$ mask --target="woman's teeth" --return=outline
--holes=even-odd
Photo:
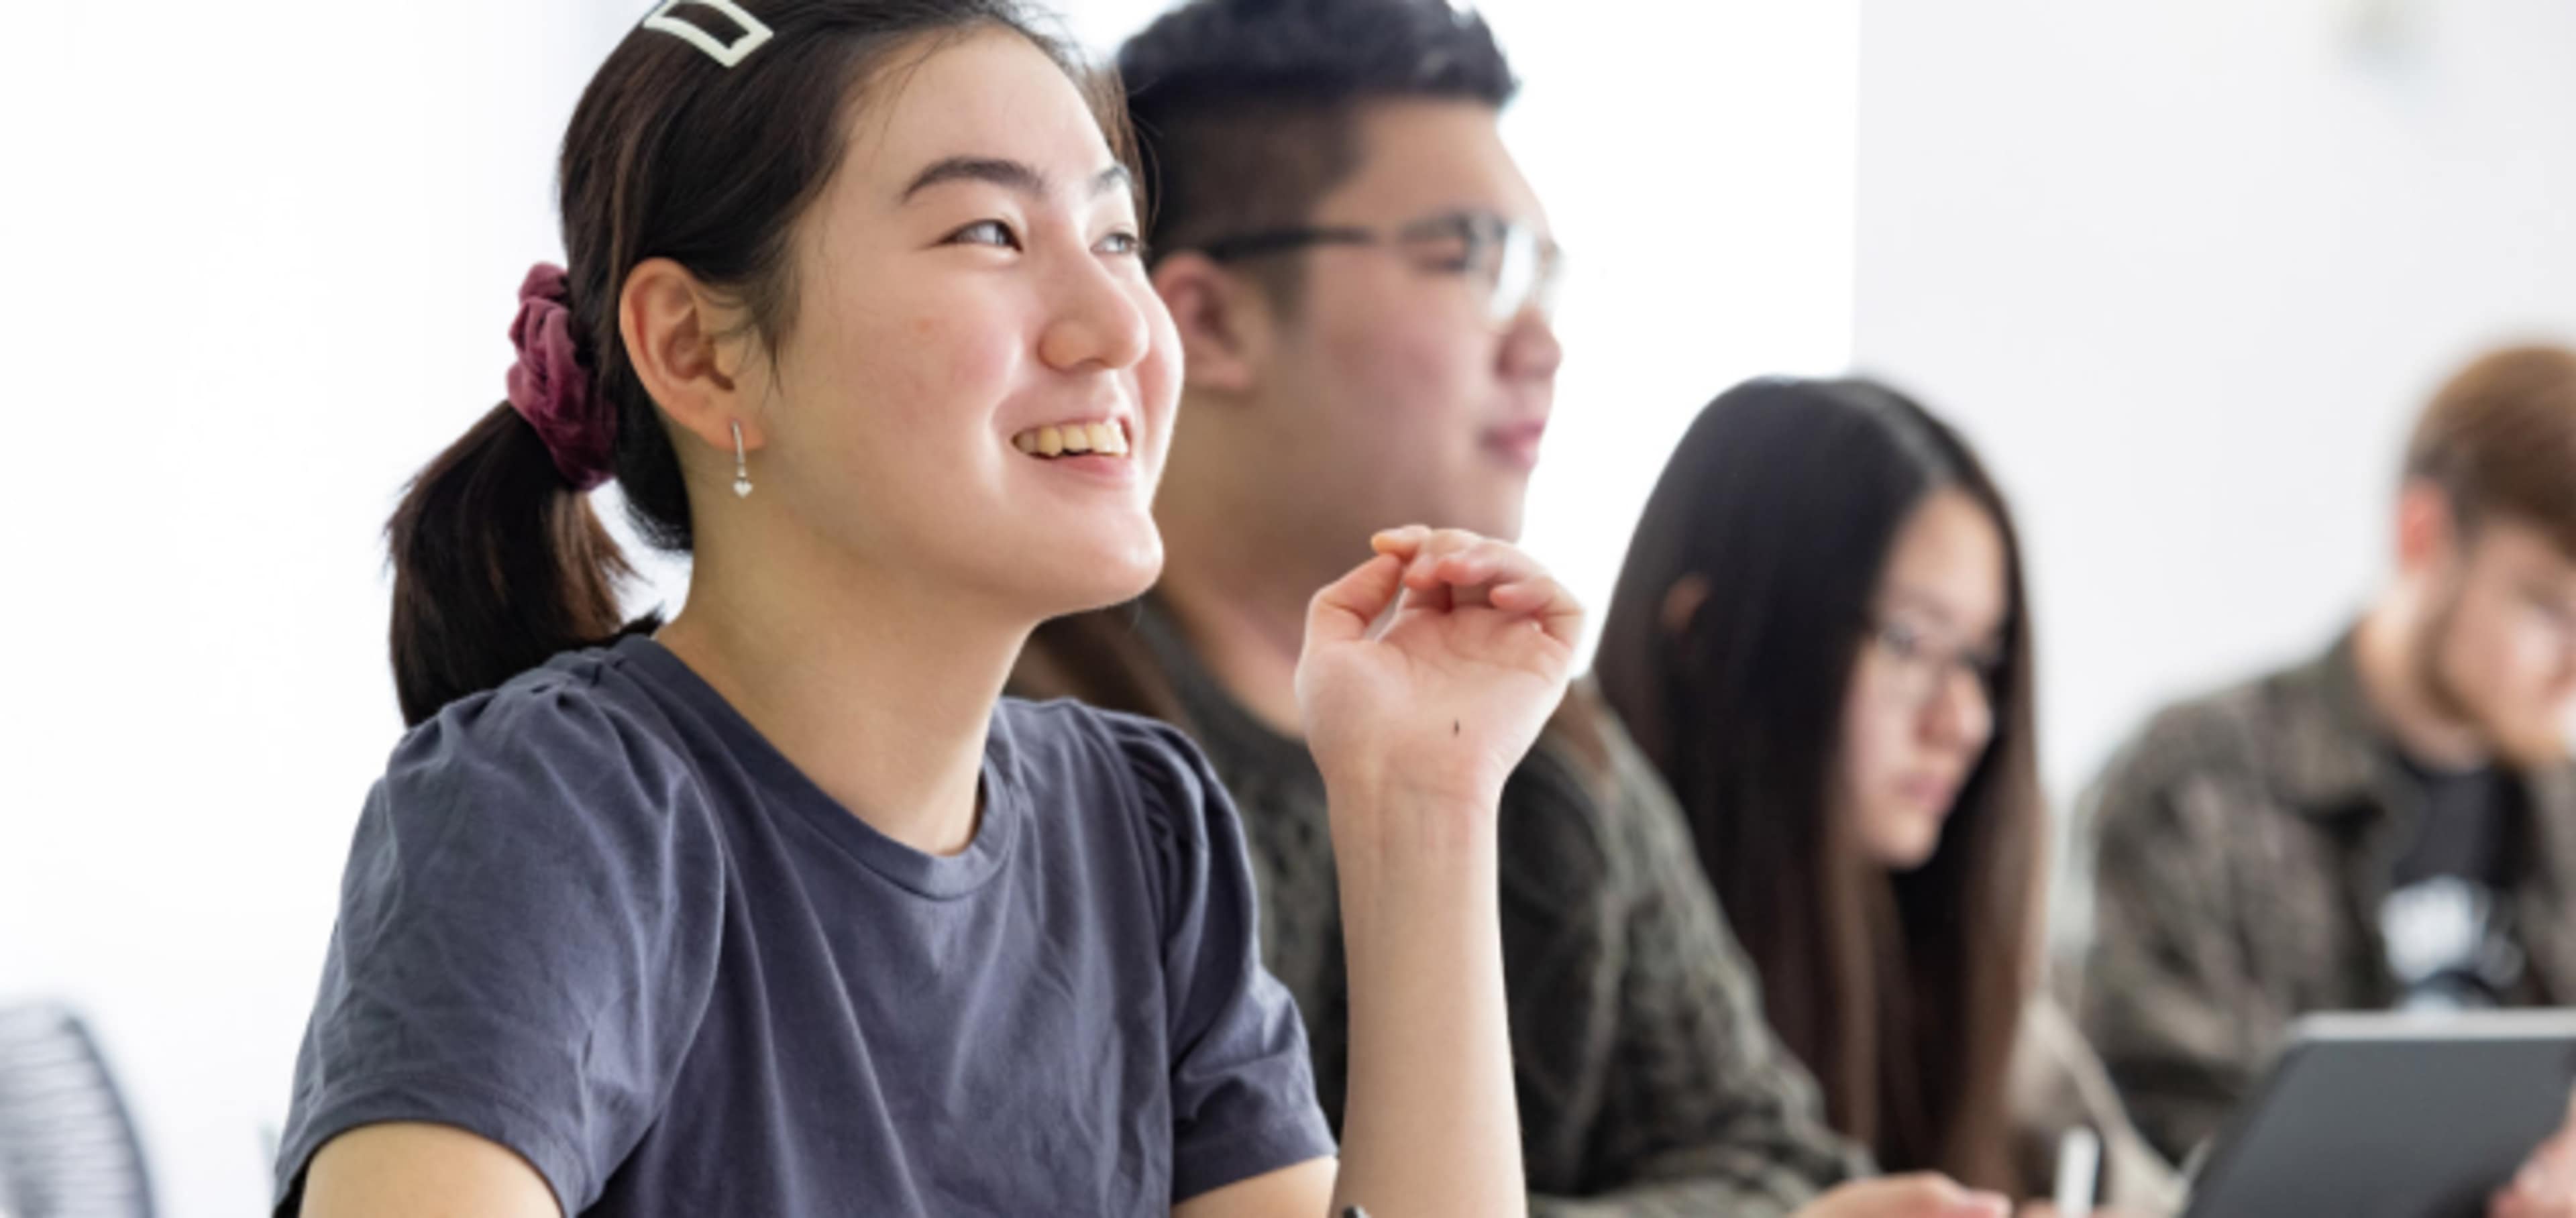
[[[1013,437],[1014,447],[1024,454],[1049,458],[1066,455],[1094,454],[1122,457],[1130,452],[1129,441],[1122,424],[1113,422],[1090,422],[1052,425],[1026,430]]]

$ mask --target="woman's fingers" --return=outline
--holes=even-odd
[[[1308,642],[1351,642],[1365,637],[1371,626],[1402,591],[1403,560],[1391,554],[1381,553],[1318,592],[1310,602],[1307,630]]]
[[[1481,547],[1494,544],[1477,535],[1455,530],[1439,530],[1431,532],[1420,540],[1409,560],[1405,579],[1406,587],[1419,591],[1426,591],[1443,584],[1457,586],[1464,581],[1441,577],[1441,568],[1451,566],[1462,556],[1474,553]]]
[[[1436,586],[1466,587],[1513,581],[1545,574],[1543,568],[1515,546],[1476,535],[1454,531],[1437,534],[1424,542],[1407,564],[1406,586],[1423,591]]]
[[[1372,538],[1372,549],[1381,554],[1390,554],[1405,560],[1410,571],[1417,569],[1427,572],[1437,560],[1484,546],[1499,544],[1472,532],[1454,529],[1434,529],[1418,524],[1381,531]]]
[[[1498,610],[1530,616],[1551,637],[1568,646],[1575,646],[1581,638],[1584,611],[1578,600],[1557,581],[1543,575],[1495,585],[1488,593],[1489,602]]]
[[[1379,532],[1372,537],[1372,550],[1379,554],[1387,554],[1409,561],[1432,532],[1427,526],[1410,525]]]
[[[1467,531],[1413,525],[1381,532],[1372,539],[1373,549],[1383,557],[1401,560],[1400,581],[1411,605],[1438,613],[1464,606],[1485,605],[1534,619],[1552,636],[1571,645],[1579,638],[1583,615],[1582,606],[1535,561],[1518,547]]]

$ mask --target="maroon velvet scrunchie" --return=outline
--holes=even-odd
[[[577,491],[587,492],[607,481],[612,471],[616,421],[614,411],[598,398],[593,374],[579,359],[574,339],[565,269],[541,262],[531,269],[520,291],[520,310],[509,331],[518,356],[507,377],[508,401],[538,432],[563,478]]]

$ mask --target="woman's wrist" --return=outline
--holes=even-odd
[[[1498,797],[1480,792],[1459,792],[1406,783],[1379,783],[1368,786],[1327,783],[1329,822],[1337,864],[1345,885],[1386,873],[1390,878],[1429,879],[1448,871],[1490,863],[1494,855]]]
[[[1462,950],[1486,945],[1473,937],[1497,934],[1499,927],[1474,914],[1497,902],[1498,851],[1493,803],[1466,798],[1387,792],[1367,796],[1333,797],[1331,822],[1346,950],[1355,968],[1378,955],[1383,935],[1456,940],[1451,947]]]

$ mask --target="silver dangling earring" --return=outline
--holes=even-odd
[[[730,423],[736,458],[736,476],[731,488],[738,498],[746,498],[752,493],[753,485],[748,476],[747,463],[741,426],[738,420]]]

